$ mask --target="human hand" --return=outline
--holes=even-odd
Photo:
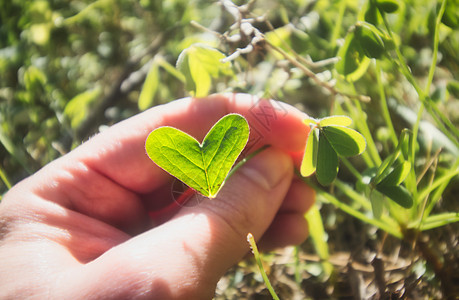
[[[305,115],[284,103],[261,101],[249,95],[216,95],[203,99],[182,99],[154,108],[113,126],[18,184],[6,194],[0,206],[0,298],[25,297],[67,299],[84,299],[109,298],[212,299],[217,281],[233,265],[242,259],[249,250],[246,238],[248,232],[253,233],[261,248],[270,249],[303,242],[307,235],[307,225],[303,216],[314,200],[314,191],[294,177],[293,171],[304,148],[308,128],[302,121]],[[182,207],[156,224],[149,216],[149,212],[157,210],[171,202],[171,176],[151,162],[145,153],[144,145],[147,135],[155,128],[166,125],[178,128],[201,140],[213,124],[224,115],[235,112],[244,115],[251,126],[250,149],[254,150],[265,144],[272,146],[251,159],[229,179],[214,200],[204,200],[195,207]]]

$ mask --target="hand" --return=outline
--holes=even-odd
[[[308,130],[303,122],[304,114],[284,103],[260,101],[250,95],[216,95],[203,99],[182,99],[154,108],[113,126],[18,184],[6,194],[0,206],[0,298],[14,298],[35,297],[41,299],[146,298],[169,299],[210,299],[221,276],[248,253],[247,233],[252,232],[262,249],[270,249],[303,242],[307,235],[307,225],[303,216],[314,200],[314,191],[294,177],[294,166],[302,155]],[[251,127],[249,146],[252,151],[267,143],[272,146],[250,160],[229,179],[215,199],[202,201],[199,205],[181,208],[170,216],[165,216],[163,222],[154,224],[148,213],[168,205],[171,200],[171,176],[155,165],[146,155],[144,147],[146,137],[155,128],[166,125],[178,128],[201,140],[213,124],[223,116],[231,112],[240,113],[246,117]]]

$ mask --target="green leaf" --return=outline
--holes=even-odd
[[[369,23],[363,22],[358,22],[355,27],[355,37],[360,47],[360,49],[367,57],[372,58],[381,58],[385,51],[385,47],[384,42],[382,38],[383,34],[373,25]]]
[[[322,129],[323,133],[327,138],[333,148],[338,155],[346,157],[350,156],[354,156],[360,154],[365,150],[366,146],[366,142],[364,138],[361,134],[354,130],[346,127],[340,126],[327,126]]]
[[[69,101],[65,107],[64,113],[70,121],[71,127],[74,129],[78,128],[81,123],[87,116],[91,105],[100,95],[100,89],[92,89],[94,90],[89,90],[82,93],[76,96]]]
[[[379,15],[377,6],[371,1],[369,1],[369,5],[364,15],[364,20],[367,22],[375,25],[379,23],[379,19],[381,18]]]
[[[411,208],[413,205],[413,200],[411,195],[407,189],[402,186],[390,186],[376,185],[376,190],[380,192],[401,206],[405,208]]]
[[[207,96],[211,88],[213,78],[218,78],[219,75],[233,75],[230,62],[224,63],[220,61],[226,56],[217,50],[206,45],[196,44],[182,51],[177,61],[177,68],[184,74],[186,81],[186,88],[194,97],[203,97]]]
[[[399,6],[399,5],[398,1],[394,0],[377,0],[376,4],[381,10],[387,13],[393,13],[398,10]]]
[[[316,168],[317,159],[318,145],[318,140],[316,132],[316,130],[310,130],[307,140],[304,154],[300,169],[300,172],[302,176],[306,177],[311,175],[315,172]]]
[[[318,124],[318,120],[314,118],[310,117],[308,118],[303,120],[303,122],[307,125],[313,124],[316,125]]]
[[[372,190],[371,192],[370,199],[373,215],[375,218],[380,219],[382,215],[384,206],[384,197],[381,193],[376,190]]]
[[[341,59],[335,66],[337,72],[345,77],[345,79],[351,82],[354,82],[361,78],[366,72],[371,61],[368,57],[361,53],[358,42],[355,38],[354,33],[352,32],[347,35],[344,43],[338,51],[337,56]]]
[[[322,131],[320,131],[319,136],[319,144],[317,156],[317,160],[316,177],[320,184],[326,186],[332,183],[336,177],[338,172],[338,157],[335,151]]]
[[[158,88],[160,82],[159,69],[159,65],[155,59],[151,64],[151,66],[146,78],[139,97],[138,104],[139,109],[143,111],[144,110],[152,106],[154,102],[154,98]]]
[[[459,2],[457,1],[447,1],[445,10],[441,20],[442,23],[449,27],[453,29],[458,29],[459,27]]]
[[[404,162],[395,167],[378,185],[387,186],[395,186],[401,184],[405,179],[409,173],[411,169],[411,163],[407,161],[404,161]]]
[[[409,140],[411,137],[411,132],[405,128],[401,133],[397,147],[392,154],[387,157],[378,168],[378,171],[375,177],[373,178],[372,183],[376,185],[380,183],[392,170],[391,168],[395,161],[399,158],[402,153],[402,149],[405,147],[409,147]],[[409,150],[404,159],[411,160],[411,155]]]
[[[318,121],[319,125],[322,127],[330,126],[331,125],[348,126],[352,124],[352,120],[350,117],[346,116],[342,115],[344,116],[332,116],[323,118]]]
[[[223,185],[228,173],[248,141],[249,133],[249,127],[245,118],[237,114],[229,114],[220,119],[210,130],[207,134],[202,143],[200,143],[188,134],[173,127],[160,127],[151,132],[146,141],[146,150],[149,157],[160,167],[206,197],[213,198],[215,197]]]

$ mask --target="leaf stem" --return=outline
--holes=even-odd
[[[265,145],[251,153],[245,157],[234,166],[229,172],[226,178],[226,180],[231,176],[241,167],[246,163],[252,158],[256,155],[260,153],[270,147],[270,145]]]
[[[342,92],[338,91],[330,84],[319,79],[316,74],[303,64],[301,63],[285,51],[269,42],[266,38],[264,41],[269,47],[273,51],[277,52],[293,65],[299,69],[307,76],[311,78],[315,83],[324,88],[328,90],[333,96],[338,94],[352,99],[356,99],[363,102],[369,102],[370,100],[369,96],[359,95],[355,95]]]
[[[6,174],[3,170],[4,169],[0,167],[0,177],[4,183],[7,188],[7,189],[11,189],[12,186]]]
[[[425,93],[428,94],[430,93],[430,87],[432,83],[436,67],[438,55],[439,33],[440,26],[442,17],[445,11],[446,5],[447,0],[443,0],[439,11],[436,19],[434,37],[433,52],[431,65],[429,70],[427,83],[425,89]]]
[[[397,135],[393,126],[392,119],[391,121],[390,113],[388,108],[387,101],[381,76],[382,71],[381,68],[380,64],[378,60],[376,60],[375,65],[376,70],[375,72],[378,85],[379,94],[380,98],[380,103],[383,116],[390,133],[390,137],[393,144],[394,145],[396,145],[398,140]]]
[[[273,288],[265,271],[263,266],[257,246],[253,236],[250,232],[247,236],[247,241],[248,241],[250,245],[259,269],[266,286],[268,289],[271,295],[274,300],[279,300],[279,298]]]
[[[431,104],[429,100],[430,98],[426,92],[422,90],[416,81],[402,55],[399,45],[395,43],[395,50],[398,61],[395,61],[390,55],[388,56],[399,68],[405,77],[411,84],[416,91],[420,100],[429,112],[429,113],[435,121],[439,129],[459,148],[459,131],[452,122],[441,113],[436,106]],[[384,13],[385,12],[379,11],[387,31],[391,39],[395,42],[395,38]],[[444,10],[441,9],[437,17],[437,21],[442,17]],[[436,24],[435,34],[438,35],[439,23]],[[431,71],[429,71],[429,76],[433,76],[434,69],[431,66]],[[443,0],[442,7],[447,2]],[[436,59],[431,63],[436,65]],[[436,46],[435,48],[438,48],[438,40]],[[434,48],[434,52],[439,50]],[[429,87],[430,83],[428,83]]]
[[[397,238],[402,239],[403,237],[399,227],[392,224],[389,224],[378,219],[372,218],[337,199],[332,195],[324,192],[320,194],[328,201],[343,211],[365,223],[375,226]]]

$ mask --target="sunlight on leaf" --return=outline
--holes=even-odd
[[[411,169],[411,163],[407,161],[404,161],[404,162],[400,164],[391,171],[378,185],[387,186],[395,186],[401,184],[405,179],[408,175]]]
[[[195,44],[182,51],[177,61],[177,68],[184,74],[186,81],[186,88],[194,97],[204,97],[208,95],[212,85],[212,79],[218,78],[221,75],[231,76],[233,73],[229,62],[224,63],[220,61],[226,56],[217,50],[206,45],[200,44]]]
[[[207,134],[202,143],[200,143],[188,134],[173,127],[160,127],[151,132],[146,141],[146,150],[149,157],[159,166],[177,178],[190,187],[207,197],[214,198],[222,187],[229,171],[244,148],[248,140],[249,134],[249,127],[245,118],[237,114],[229,114],[219,120],[210,130]]]
[[[344,116],[332,116],[323,118],[318,121],[321,127],[324,127],[332,125],[347,126],[351,125],[352,124],[352,120],[350,117],[346,116],[342,115]]]
[[[308,136],[304,154],[303,160],[302,160],[300,172],[302,176],[306,177],[311,175],[315,172],[316,168],[317,155],[318,149],[318,140],[316,132],[316,130],[310,130]]]
[[[64,113],[70,120],[71,127],[75,129],[80,125],[87,116],[91,104],[99,97],[101,93],[99,89],[95,89],[93,90],[89,90],[82,93],[76,96],[68,102],[64,109]]]
[[[345,157],[354,156],[363,153],[366,147],[366,142],[362,135],[356,131],[352,129],[346,127],[338,126],[327,126],[322,129],[325,136],[326,136],[334,150],[338,153],[337,154]]]
[[[318,120],[317,120],[314,118],[310,117],[303,120],[303,122],[307,125],[313,124],[316,125],[318,124]]]
[[[349,33],[346,37],[345,41],[343,45],[338,52],[337,56],[340,57],[340,61],[336,64],[336,68],[337,72],[345,77],[349,82],[354,82],[361,78],[366,72],[371,61],[368,57],[358,51],[360,46],[354,36],[354,33]]]
[[[138,102],[138,106],[140,110],[144,110],[152,106],[154,102],[154,98],[158,88],[160,81],[159,70],[159,66],[155,59],[151,65],[150,69],[148,73],[141,91]]]

